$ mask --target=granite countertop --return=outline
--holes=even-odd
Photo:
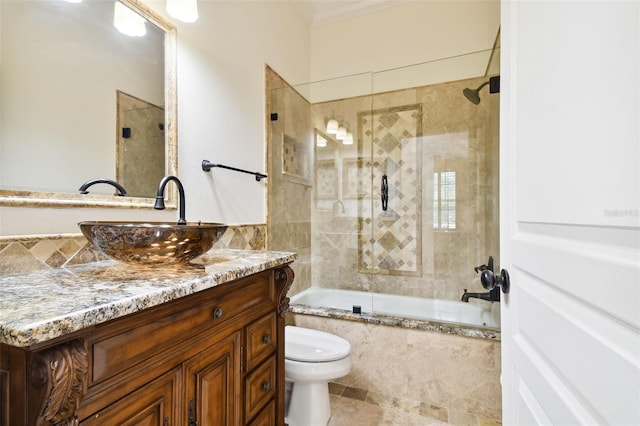
[[[194,260],[195,265],[178,268],[168,268],[137,266],[110,261],[99,262],[65,268],[58,268],[25,274],[0,276],[0,343],[18,347],[27,347],[148,308],[155,306],[243,277],[292,262],[296,257],[295,253],[222,249],[214,250]]]

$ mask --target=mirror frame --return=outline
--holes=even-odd
[[[165,107],[165,139],[166,175],[172,175],[177,176],[177,89],[176,66],[176,28],[171,24],[153,11],[139,0],[118,0],[132,9],[165,32],[164,60],[165,72],[164,89]],[[0,189],[0,206],[39,207],[85,207],[134,209],[139,208],[153,208],[155,198],[123,197],[119,196],[46,192],[38,192]],[[165,204],[167,208],[177,209],[177,189],[175,185],[169,185],[165,193]],[[79,181],[78,188],[83,183]]]

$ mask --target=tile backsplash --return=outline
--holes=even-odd
[[[92,247],[82,234],[64,234],[62,235],[42,235],[10,237],[0,237],[0,274],[13,274],[66,266],[70,266],[108,259]],[[213,247],[249,250],[264,250],[266,246],[266,224],[252,224],[250,225],[230,225],[221,238]]]

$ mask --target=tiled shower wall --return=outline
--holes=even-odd
[[[486,263],[491,254],[499,264],[498,163],[499,97],[483,91],[480,105],[471,104],[461,93],[465,87],[477,88],[486,78],[478,78],[311,105],[314,128],[323,131],[329,118],[336,118],[354,133],[355,145],[347,146],[329,137],[328,147],[315,147],[316,182],[312,211],[312,282],[314,286],[390,293],[442,299],[459,300],[464,290],[483,291],[473,267]],[[388,175],[389,199],[387,212],[381,209],[380,189],[382,174]],[[454,174],[455,184],[445,185]]]
[[[311,199],[313,179],[313,144],[311,120],[309,104],[273,70],[267,67],[266,71],[267,103],[267,130],[268,156],[267,167],[268,181],[267,248],[271,250],[296,252],[299,258],[291,265],[296,276],[290,294],[294,294],[310,285],[311,271]]]
[[[83,235],[45,235],[43,236],[0,237],[0,274],[10,274],[27,272],[65,266],[70,266],[107,259],[93,248]],[[264,250],[266,229],[264,224],[244,225],[229,226],[219,241],[215,244],[213,248],[226,248],[250,250]]]

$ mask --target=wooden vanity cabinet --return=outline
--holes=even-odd
[[[259,273],[84,330],[37,347],[26,349],[0,345],[3,356],[0,365],[0,425],[103,425],[213,426],[224,425],[284,425],[284,315],[288,306],[287,292],[294,274],[288,265]]]

